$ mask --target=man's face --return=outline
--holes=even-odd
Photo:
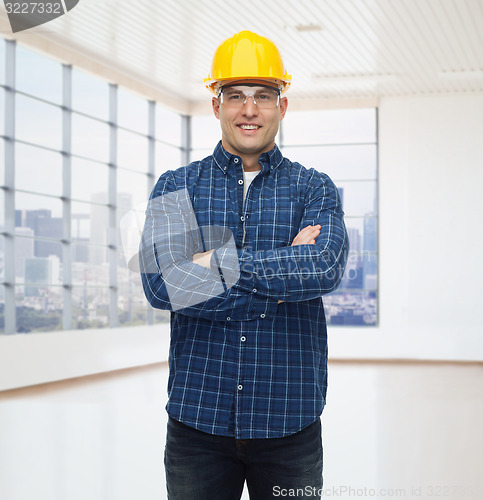
[[[274,141],[281,121],[285,115],[287,107],[287,98],[279,98],[279,104],[272,107],[268,107],[260,102],[268,97],[263,95],[265,91],[277,94],[275,89],[266,89],[267,82],[260,81],[260,86],[254,85],[251,81],[249,85],[244,85],[244,82],[226,87],[223,92],[223,97],[213,98],[213,108],[215,116],[219,119],[222,131],[222,144],[227,151],[240,156],[249,155],[259,155],[274,148]],[[251,95],[255,97],[256,105]],[[249,96],[244,103],[246,95]]]

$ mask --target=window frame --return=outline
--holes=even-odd
[[[91,241],[80,241],[74,233],[73,225],[82,214],[73,214],[72,209],[81,202],[85,207],[98,205],[94,200],[79,199],[72,195],[72,159],[86,160],[108,166],[107,197],[101,205],[108,213],[107,238],[103,247],[107,253],[108,282],[103,287],[109,298],[105,305],[108,316],[107,326],[112,329],[121,326],[129,326],[130,315],[119,308],[120,300],[125,304],[130,302],[131,284],[134,279],[131,272],[123,264],[122,244],[118,230],[119,220],[123,209],[119,204],[118,180],[120,171],[130,175],[139,175],[139,187],[145,184],[144,195],[147,200],[156,179],[156,143],[162,143],[178,151],[181,164],[189,148],[189,118],[180,114],[179,144],[174,144],[156,137],[156,115],[163,116],[160,105],[153,101],[133,94],[133,102],[137,101],[147,108],[145,132],[120,126],[118,122],[120,86],[103,81],[108,88],[109,116],[104,119],[73,108],[73,65],[59,63],[62,75],[62,95],[55,102],[21,91],[16,86],[15,73],[18,42],[0,38],[0,43],[4,45],[5,63],[5,81],[0,83],[5,103],[4,110],[3,133],[0,137],[4,151],[5,169],[3,177],[0,181],[5,215],[4,227],[0,229],[3,246],[3,281],[0,285],[0,304],[4,300],[4,326],[0,333],[7,335],[21,333],[18,322],[17,308],[23,304],[22,298],[15,292],[28,286],[24,276],[16,277],[15,264],[16,248],[20,241],[16,235],[16,210],[28,210],[18,205],[16,195],[36,195],[54,200],[61,205],[61,214],[55,215],[62,218],[62,236],[52,238],[35,236],[35,240],[59,245],[62,250],[62,270],[60,283],[42,283],[41,287],[61,289],[62,299],[58,312],[62,330],[74,330],[80,328],[74,317],[75,299],[79,294],[80,287],[73,273],[76,262],[75,251],[90,251],[80,246],[99,247]],[[62,193],[48,195],[40,190],[19,189],[15,184],[16,144],[32,146],[56,153],[61,154]],[[58,109],[61,115],[60,146],[52,148],[17,138],[15,129],[16,99],[17,94]],[[72,152],[73,130],[72,124],[74,115],[104,124],[109,128],[108,139],[108,157],[103,160]],[[120,130],[141,137],[147,148],[143,167],[129,168],[118,161],[118,142]],[[168,321],[167,314],[157,315],[145,300],[143,317],[147,326],[159,321]],[[121,318],[128,318],[127,322],[122,323]],[[123,94],[131,92],[123,89]],[[32,329],[32,333],[42,330]],[[22,47],[23,51],[32,49]],[[169,168],[178,168],[178,164]]]

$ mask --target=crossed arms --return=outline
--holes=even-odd
[[[312,226],[310,225],[304,228],[297,234],[292,243],[291,246],[305,244],[315,244],[315,240],[320,234],[321,225]],[[215,250],[215,248],[206,252],[194,254],[192,259],[194,263],[207,268],[211,268],[211,257]]]
[[[175,311],[191,316],[215,320],[247,320],[275,313],[279,302],[294,302],[318,298],[336,288],[344,271],[348,249],[347,235],[337,190],[330,180],[310,190],[298,233],[289,246],[266,250],[255,251],[249,247],[236,248],[231,231],[225,228],[199,228],[186,189],[176,190],[167,177],[148,205],[140,252],[140,262],[142,281],[146,297],[153,307]]]

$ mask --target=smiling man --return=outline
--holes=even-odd
[[[210,75],[205,81],[212,94],[213,115],[220,120],[222,137],[211,156],[163,174],[154,187],[147,210],[140,255],[142,279],[146,296],[152,306],[172,311],[167,410],[169,415],[165,459],[168,496],[170,500],[239,500],[246,480],[251,500],[265,500],[278,497],[281,491],[298,491],[302,497],[320,498],[322,483],[322,449],[320,416],[325,405],[327,382],[327,335],[322,296],[334,290],[342,277],[349,249],[338,190],[326,175],[283,157],[274,140],[289,103],[284,95],[291,82],[276,46],[268,39],[244,30],[220,44],[215,54]]]

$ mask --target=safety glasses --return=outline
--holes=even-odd
[[[225,107],[234,109],[243,107],[247,102],[249,98],[252,98],[254,104],[260,109],[274,109],[278,107],[280,100],[280,91],[274,88],[266,86],[255,86],[251,87],[245,86],[226,86],[221,88],[218,94],[221,102]]]

